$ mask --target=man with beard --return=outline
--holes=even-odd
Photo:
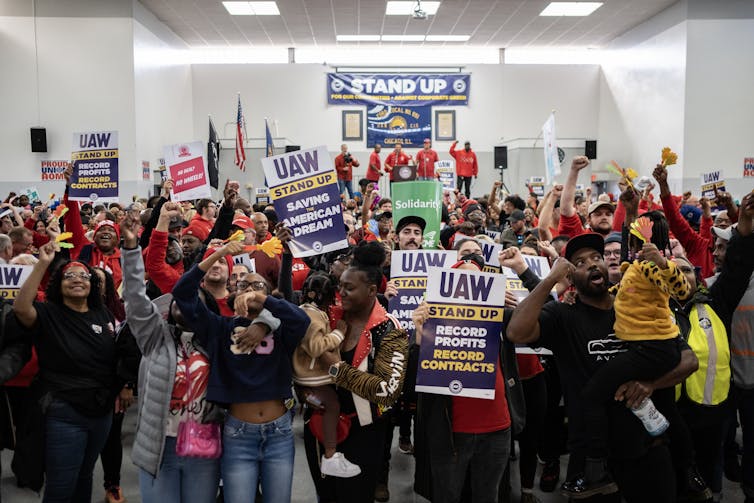
[[[604,241],[590,232],[571,239],[566,246],[565,257],[557,260],[548,276],[518,305],[509,323],[507,337],[511,342],[533,344],[551,349],[559,363],[558,368],[564,388],[569,421],[569,461],[567,481],[562,488],[570,496],[587,497],[583,476],[588,432],[585,428],[582,389],[605,362],[625,351],[624,343],[616,338],[613,328],[615,321],[613,298],[608,291],[608,271],[603,259]],[[610,434],[608,442],[610,449],[609,466],[626,502],[675,501],[676,485],[670,452],[664,443],[648,434],[642,424],[619,400],[626,400],[626,405],[637,406],[647,394],[639,390],[638,383],[631,381],[620,386],[615,394],[616,402],[608,407]],[[674,369],[651,383],[654,393],[652,398],[656,405],[673,402],[673,390],[667,388],[680,382],[697,369],[698,363],[691,350],[686,345],[681,352],[681,361]],[[570,277],[578,297],[573,305],[553,302],[545,304],[553,287],[565,277]]]
[[[589,165],[589,160],[584,156],[577,156],[573,159],[570,171],[561,196],[560,215],[557,234],[575,237],[588,231],[584,228],[575,207],[576,184],[579,172]],[[613,219],[614,207],[608,202],[598,201],[590,204],[588,208],[587,221],[590,230],[605,237],[613,231]]]
[[[397,249],[402,250],[415,250],[422,248],[423,235],[426,225],[425,220],[421,217],[410,215],[400,219],[396,228]]]
[[[520,248],[523,243],[527,229],[524,212],[519,209],[513,209],[508,219],[509,227],[504,230],[500,236],[500,240],[504,248],[515,247]]]
[[[622,242],[621,233],[617,232],[613,232],[605,239],[604,250],[604,259],[608,272],[608,280],[611,285],[619,284],[622,274],[620,269],[621,253],[621,244]]]

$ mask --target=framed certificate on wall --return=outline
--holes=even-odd
[[[363,141],[364,134],[363,131],[363,110],[344,110],[342,113],[342,141]]]
[[[455,110],[435,110],[435,141],[453,141],[456,139],[455,124]]]

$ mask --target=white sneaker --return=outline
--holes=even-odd
[[[323,454],[321,462],[320,469],[322,475],[328,475],[336,477],[347,478],[353,477],[359,475],[361,471],[360,467],[348,461],[342,453],[337,452],[330,458],[326,458]]]

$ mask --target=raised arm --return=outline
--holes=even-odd
[[[143,228],[139,240],[139,244],[144,250],[150,245],[150,240],[153,230],[157,226],[162,206],[170,200],[170,193],[173,188],[173,181],[170,179],[166,179],[163,184],[161,193],[156,205],[153,208],[149,219]]]
[[[13,309],[17,319],[22,326],[28,329],[33,327],[36,323],[38,315],[33,303],[36,297],[38,289],[47,269],[54,259],[56,251],[59,251],[59,245],[54,241],[50,241],[39,250],[39,260],[34,266],[30,275],[19,291],[13,305]]]
[[[561,211],[561,217],[571,217],[576,214],[575,201],[576,186],[577,184],[579,172],[590,164],[587,157],[583,156],[576,156],[572,161],[571,167],[562,193],[560,209]]]
[[[146,253],[145,264],[149,276],[162,293],[169,293],[175,284],[181,276],[180,272],[170,265],[165,262],[168,243],[168,233],[169,223],[172,217],[180,215],[180,204],[171,202],[166,202],[161,206],[156,227],[152,235],[149,246]]]
[[[129,216],[120,226],[123,243],[121,258],[123,274],[123,297],[125,305],[126,319],[135,340],[142,354],[148,354],[161,344],[164,336],[162,329],[163,321],[162,316],[155,305],[147,297],[144,279],[145,273],[141,249],[138,245],[138,239],[135,232],[137,225]]]
[[[542,240],[551,241],[553,236],[551,236],[550,228],[552,227],[552,215],[556,201],[560,200],[564,187],[559,184],[554,186],[552,190],[548,192],[539,207],[539,221],[538,225],[539,233],[539,238]]]

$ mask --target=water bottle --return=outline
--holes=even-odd
[[[666,431],[670,424],[663,414],[658,411],[650,398],[645,398],[639,406],[630,410],[641,420],[645,428],[651,436],[658,436]]]

